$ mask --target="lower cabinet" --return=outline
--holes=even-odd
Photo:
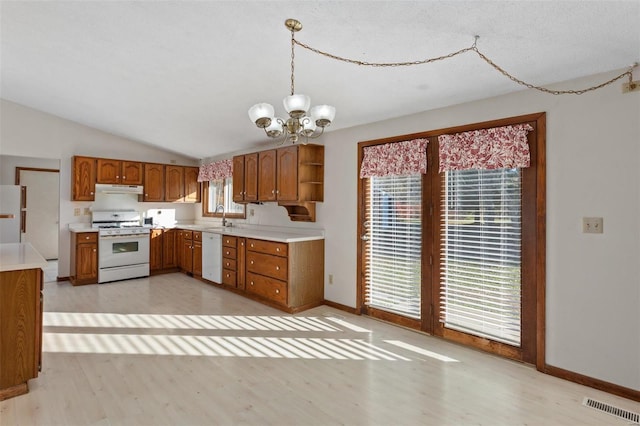
[[[71,239],[70,280],[72,285],[76,285],[93,284],[98,282],[98,232],[81,232],[79,233],[71,232]]]
[[[317,240],[286,243],[222,234],[222,268],[221,283],[223,287],[283,310],[292,313],[324,304],[324,240]],[[167,263],[167,251],[169,246],[175,248],[174,259],[180,271],[198,277],[202,277],[202,232],[182,229],[170,230],[152,230],[151,264],[157,267],[162,263],[162,270],[167,271],[171,270]],[[162,239],[157,241],[155,235],[163,235]]]
[[[199,231],[183,230],[178,231],[178,249],[179,253],[178,260],[179,269],[183,272],[197,276],[202,276],[202,232]]]
[[[223,240],[223,246],[227,240],[231,246],[223,248],[223,282],[227,274],[230,274],[229,283],[235,281],[238,289],[238,278],[241,273],[245,293],[257,299],[289,312],[295,312],[321,305],[324,301],[324,240],[317,240],[289,243],[285,243],[256,239],[246,238],[241,248],[237,246],[237,237],[224,235]],[[232,267],[235,259],[235,271],[231,268],[226,268],[227,264]],[[233,251],[233,241],[236,237],[236,247]],[[238,262],[239,256],[243,256],[243,262]]]
[[[178,231],[171,229],[152,229],[150,233],[150,270],[151,274],[156,274],[166,272],[172,272],[176,270],[178,266],[176,244],[176,238]]]
[[[41,268],[0,272],[0,401],[16,396],[28,393],[28,380],[36,378],[41,367],[42,352],[43,274]]]

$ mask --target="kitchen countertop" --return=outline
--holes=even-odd
[[[44,268],[47,266],[47,262],[33,247],[30,243],[7,243],[3,244],[0,244],[0,272],[32,269],[39,268]]]
[[[176,224],[175,226],[169,227],[153,227],[150,229],[182,229],[236,236],[240,237],[260,239],[285,243],[318,240],[324,239],[324,231],[320,230],[295,228],[273,227],[247,226],[234,226],[230,227],[214,226],[203,224]],[[91,224],[87,223],[68,224],[70,232],[98,232],[97,228],[91,228]]]

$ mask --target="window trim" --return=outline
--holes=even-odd
[[[531,151],[531,167],[527,168],[523,174],[523,185],[529,185],[533,190],[532,202],[528,206],[523,205],[522,220],[530,226],[530,232],[522,235],[522,239],[529,248],[526,256],[530,256],[527,266],[523,266],[522,275],[531,279],[534,284],[530,289],[531,294],[526,296],[534,299],[533,308],[521,314],[527,316],[527,324],[534,329],[530,336],[533,341],[525,352],[520,354],[510,351],[507,345],[504,351],[495,351],[491,342],[460,338],[461,343],[534,364],[538,370],[544,371],[546,367],[545,352],[546,303],[545,299],[546,287],[546,148],[546,113],[541,112],[531,114],[488,121],[375,140],[358,142],[358,167],[363,161],[363,148],[367,146],[423,138],[431,138],[427,150],[428,169],[423,181],[423,190],[426,195],[423,199],[423,216],[425,220],[423,228],[423,280],[430,279],[430,291],[423,291],[423,319],[421,324],[414,321],[399,321],[391,315],[365,309],[363,296],[364,282],[365,259],[360,240],[363,228],[365,205],[365,181],[358,178],[357,193],[358,212],[357,219],[357,274],[356,307],[357,312],[437,335],[439,312],[435,312],[439,295],[439,259],[436,252],[439,248],[439,201],[441,181],[438,177],[437,163],[438,153],[437,135],[453,133],[525,123],[530,123],[535,130],[527,135]],[[431,207],[435,211],[432,217],[428,214]],[[446,340],[453,336],[443,335]],[[434,265],[429,265],[432,258]]]
[[[218,218],[222,218],[223,214],[219,212],[212,212],[208,211],[209,199],[209,181],[203,181],[202,184],[202,217]],[[246,204],[243,204],[243,213],[225,213],[224,216],[225,218],[242,219],[246,219]]]

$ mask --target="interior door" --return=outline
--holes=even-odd
[[[31,243],[36,250],[47,260],[58,259],[59,211],[59,171],[47,169],[22,169],[18,168],[19,184],[26,187],[26,210],[24,229],[22,236],[22,241]]]

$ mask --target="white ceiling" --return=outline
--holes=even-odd
[[[161,1],[1,1],[1,98],[43,111],[102,130],[199,159],[247,149],[263,144],[269,138],[248,119],[247,109],[256,102],[270,102],[282,116],[282,99],[290,91],[290,34],[283,24],[286,18],[297,18],[305,28],[295,36],[299,41],[340,56],[378,62],[418,60],[446,54],[472,45],[475,33],[481,36],[477,46],[483,53],[516,76],[538,86],[625,67],[640,59],[640,1]],[[523,89],[488,66],[474,52],[436,63],[405,68],[369,68],[339,62],[296,47],[296,92],[311,95],[312,105],[325,103],[336,106],[337,117],[328,131],[502,94]]]

